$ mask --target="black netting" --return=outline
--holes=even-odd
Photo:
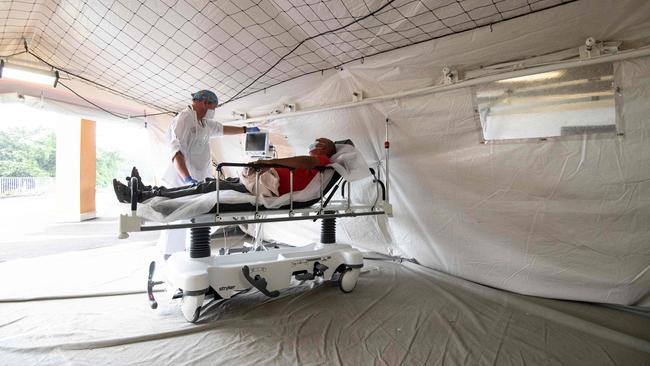
[[[0,0],[0,56],[5,58],[24,51],[23,39],[27,41],[31,54],[66,74],[163,110],[176,110],[188,103],[190,93],[204,88],[216,91],[222,102],[237,99],[299,76],[341,66],[352,61],[405,46],[487,25],[570,2],[575,0],[433,0],[427,1],[405,0],[380,1],[360,0],[265,0],[199,1],[184,0],[144,1]]]

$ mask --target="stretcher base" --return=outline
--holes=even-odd
[[[351,292],[355,286],[364,261],[361,252],[345,244],[328,244],[317,243],[302,247],[275,249],[252,252],[223,255],[213,255],[203,258],[191,258],[188,252],[173,253],[167,262],[166,276],[167,287],[182,290],[181,308],[186,321],[196,322],[200,315],[200,310],[207,293],[211,293],[223,299],[227,299],[243,291],[255,288],[269,297],[278,296],[280,290],[290,287],[292,278],[307,280],[319,277],[328,280],[334,279],[338,275],[339,286],[344,293]]]

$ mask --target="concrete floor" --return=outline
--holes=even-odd
[[[25,258],[108,246],[116,244],[123,244],[128,241],[117,240],[117,216],[129,209],[126,205],[118,203],[111,189],[99,189],[96,196],[97,219],[74,223],[65,223],[57,222],[57,218],[54,192],[37,196],[15,197],[0,198],[0,262],[20,258]],[[158,240],[159,232],[132,233],[131,237],[139,241]]]

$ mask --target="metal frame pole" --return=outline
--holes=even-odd
[[[259,193],[258,189],[259,183],[259,170],[256,169],[255,178],[255,216],[258,216],[259,207],[258,209],[259,203]]]
[[[389,199],[389,185],[390,187],[389,180],[389,150],[390,146],[389,137],[389,126],[391,122],[389,118],[386,118],[385,123],[386,121],[385,144],[384,142],[385,154],[385,177],[386,185],[385,189],[386,197],[386,202],[390,202]]]
[[[293,192],[294,174],[293,169],[291,169],[290,171],[289,169],[290,177],[290,216],[293,215]]]
[[[219,197],[220,193],[219,184],[219,172],[217,172],[216,183],[216,212],[215,217],[219,218]]]

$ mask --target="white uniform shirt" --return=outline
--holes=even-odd
[[[181,186],[185,184],[182,178],[176,169],[172,158],[179,151],[183,154],[187,168],[191,176],[198,181],[212,176],[211,171],[211,157],[209,141],[211,137],[219,136],[223,135],[223,125],[213,120],[197,120],[196,113],[190,105],[175,117],[166,133],[166,141],[168,145],[169,153],[168,157],[169,164],[162,177],[164,185],[170,187]]]

